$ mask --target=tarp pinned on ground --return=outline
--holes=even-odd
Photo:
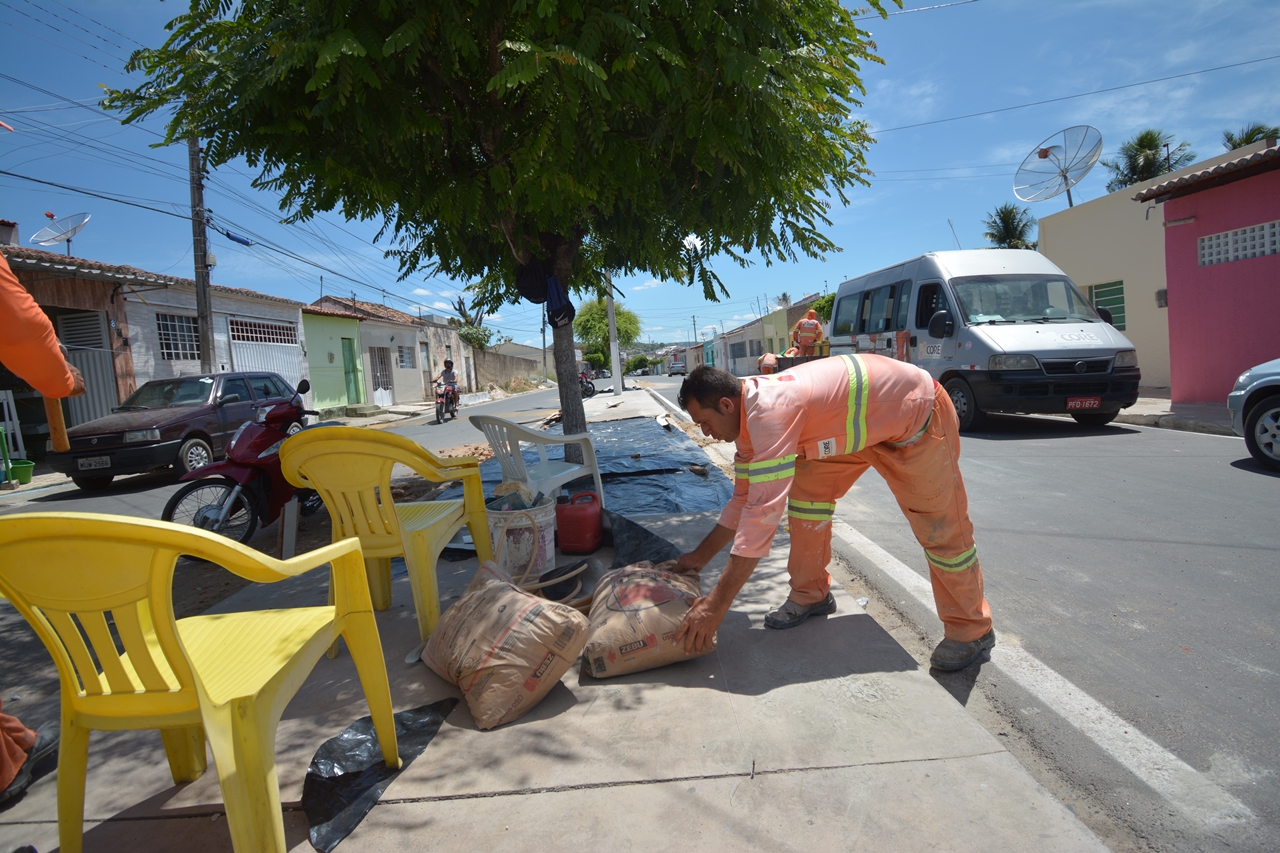
[[[595,447],[605,491],[605,506],[631,515],[698,512],[721,509],[732,495],[732,482],[711,463],[705,452],[684,431],[663,429],[654,418],[640,417],[590,424],[588,429]],[[495,458],[480,464],[480,471],[486,495],[502,482],[501,467]],[[565,489],[569,494],[595,488],[589,477],[571,484]],[[563,446],[545,447],[549,459],[563,459]],[[527,462],[534,465],[539,461],[536,450],[530,447],[523,452]],[[441,496],[446,499],[456,498],[461,487],[453,487]],[[546,431],[551,435],[564,433],[557,424]]]
[[[322,853],[329,853],[358,826],[393,780],[423,752],[459,700],[451,697],[432,704],[394,714],[398,749],[402,764],[400,769],[389,769],[384,762],[371,717],[360,718],[337,736],[325,742],[313,758],[305,778],[301,802],[308,819],[311,846]]]

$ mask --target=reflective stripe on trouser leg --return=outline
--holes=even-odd
[[[791,589],[789,599],[799,604],[813,604],[822,600],[830,590],[831,578],[827,570],[831,557],[831,521],[837,498],[843,496],[870,464],[864,459],[845,455],[818,460],[798,459],[795,466],[795,478],[789,495],[788,510],[791,543],[788,564]]]
[[[949,396],[940,388],[936,388],[933,420],[924,436],[914,445],[897,449],[883,444],[870,449],[874,467],[884,476],[926,554],[937,611],[949,639],[965,642],[977,639],[991,629],[991,611],[985,599],[982,572],[977,557],[964,486],[958,464],[959,453],[958,424]]]

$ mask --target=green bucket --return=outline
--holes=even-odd
[[[32,474],[35,463],[28,460],[23,460],[13,459],[10,462],[14,478],[18,484],[29,484],[32,478]]]

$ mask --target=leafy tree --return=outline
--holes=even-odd
[[[647,356],[641,354],[633,357],[626,361],[623,372],[630,373],[640,369],[646,368],[658,362],[650,360]]]
[[[830,322],[836,293],[829,293],[815,301],[810,306],[824,323]]]
[[[1020,249],[1036,249],[1037,241],[1029,240],[1031,229],[1036,225],[1036,219],[1027,208],[1011,203],[1006,203],[997,207],[984,221],[985,226],[984,237],[997,248]]]
[[[460,339],[474,349],[484,350],[488,347],[494,331],[486,327],[463,325],[458,324],[455,328]]]
[[[584,344],[584,351],[596,351],[607,355],[609,351],[609,331],[607,303],[604,299],[598,299],[582,304],[578,309],[573,325],[576,338]],[[623,347],[629,346],[639,339],[641,332],[641,322],[635,313],[625,308],[622,303],[615,302],[615,326],[619,345]]]
[[[1186,142],[1174,145],[1174,135],[1149,127],[1121,145],[1118,159],[1100,161],[1113,175],[1107,186],[1108,192],[1114,192],[1129,186],[1156,178],[1161,175],[1181,168],[1194,162],[1196,155]]]
[[[1222,139],[1224,148],[1230,151],[1267,139],[1275,139],[1280,138],[1280,127],[1273,125],[1266,125],[1259,122],[1253,122],[1246,126],[1237,134],[1224,129]]]
[[[605,369],[607,360],[605,354],[598,352],[584,352],[584,360],[596,370],[600,370]]]
[[[462,0],[191,0],[161,48],[136,52],[126,67],[148,77],[137,89],[110,92],[105,105],[125,110],[128,122],[162,111],[168,120],[166,142],[206,137],[205,165],[216,166],[242,156],[258,173],[256,185],[279,191],[290,222],[339,207],[348,217],[381,219],[405,276],[422,269],[472,281],[477,303],[489,310],[518,299],[517,268],[536,280],[549,273],[572,291],[603,293],[601,271],[640,272],[701,286],[708,299],[727,293],[707,262],[721,253],[743,266],[753,252],[769,263],[839,250],[825,234],[829,197],[846,202],[849,189],[865,183],[866,124],[851,117],[862,91],[858,63],[880,60],[850,11],[833,0],[734,4],[719,0],[664,0],[626,5],[602,0],[496,0],[481,4]],[[554,329],[555,357],[565,432],[585,430],[573,353],[572,329]],[[698,235],[697,251],[684,245],[686,235]],[[883,0],[869,0],[882,16]]]

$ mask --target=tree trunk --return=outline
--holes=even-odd
[[[587,432],[587,428],[578,375],[577,361],[574,357],[574,331],[571,323],[553,330],[553,346],[562,417],[562,428],[565,435]],[[577,250],[576,244],[563,242],[557,246],[552,258],[556,277],[563,288],[569,280]],[[572,463],[583,463],[581,445],[564,445],[565,461]]]
[[[577,363],[574,357],[573,324],[553,329],[553,348],[561,407],[563,431],[565,435],[586,432],[586,421],[578,375]],[[575,464],[583,462],[581,445],[565,445],[565,460]]]

